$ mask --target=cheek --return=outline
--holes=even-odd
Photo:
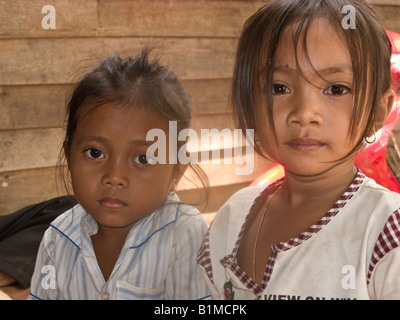
[[[140,193],[142,189],[142,191],[153,196],[154,197],[161,198],[166,196],[170,190],[173,183],[174,166],[167,164],[156,164],[155,167],[150,170],[146,170],[142,172],[136,172],[136,174],[132,175],[130,181],[131,181],[130,186],[138,192]]]
[[[81,202],[82,202],[84,198],[87,198],[90,194],[91,196],[93,188],[94,182],[92,181],[94,181],[93,177],[89,178],[84,178],[87,176],[83,174],[82,170],[78,169],[80,170],[70,170],[71,179],[71,183],[74,194],[80,203]]]
[[[273,149],[277,147],[276,142],[276,137],[279,139],[282,131],[285,127],[285,119],[283,114],[278,112],[274,111],[273,118],[273,126],[271,123],[270,116],[267,110],[256,111],[256,125],[255,138],[259,141],[261,146],[265,152],[270,152],[267,150]]]
[[[164,191],[165,195],[169,192],[171,188],[174,184],[174,165],[166,164],[160,164],[156,171],[152,176],[152,180],[159,184],[159,188]]]
[[[91,193],[98,175],[100,171],[99,170],[89,171],[85,164],[80,161],[77,161],[76,157],[72,156],[71,158],[69,172],[70,172],[71,182],[72,188],[78,199],[81,195],[85,196]]]
[[[351,127],[350,115],[347,115],[346,112],[340,112],[325,118],[325,126],[329,131],[329,135],[340,144],[344,146],[351,144],[350,137],[350,125]]]
[[[150,213],[157,209],[161,205],[168,195],[172,189],[173,181],[172,175],[173,171],[168,168],[168,165],[158,165],[161,167],[156,169],[150,174],[141,176],[136,178],[136,181],[130,184],[130,193],[132,194],[132,198],[136,204],[137,209],[141,212]]]

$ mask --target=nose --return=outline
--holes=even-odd
[[[322,124],[322,116],[320,112],[320,106],[321,102],[318,98],[318,93],[314,92],[310,92],[313,90],[309,90],[308,92],[304,92],[300,94],[293,98],[294,103],[292,105],[292,109],[288,116],[288,121],[289,125],[294,126],[298,126],[305,127],[311,125],[318,126]]]
[[[129,186],[128,171],[127,172],[128,168],[122,163],[124,162],[119,159],[114,159],[116,160],[109,161],[106,166],[104,174],[102,180],[103,185],[107,186],[108,187],[114,187],[125,188]]]

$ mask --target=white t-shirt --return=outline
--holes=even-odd
[[[264,274],[264,278],[261,286],[255,283],[237,264],[237,253],[248,214],[254,202],[266,188],[262,186],[250,187],[240,190],[227,201],[216,216],[202,244],[197,260],[208,284],[213,299],[225,299],[224,284],[231,284],[235,299],[330,299],[400,299],[400,194],[392,192],[380,186],[359,171],[349,188],[319,222],[289,241],[274,244]],[[270,186],[282,183],[282,178]]]

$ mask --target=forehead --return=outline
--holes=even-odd
[[[312,70],[320,70],[338,68],[349,71],[353,69],[350,54],[343,33],[339,32],[326,18],[317,18],[312,21],[306,31],[303,29],[298,37],[296,36],[298,24],[294,23],[286,27],[281,36],[276,50],[274,67],[289,67],[295,69],[299,66],[303,71]]]
[[[143,107],[129,106],[121,106],[113,104],[106,104],[99,106],[88,106],[79,117],[75,134],[75,136],[105,135],[110,137],[114,136],[122,140],[134,138],[137,139],[145,139],[147,132],[152,129],[157,128],[168,131],[168,121],[160,116],[152,110],[148,110]]]

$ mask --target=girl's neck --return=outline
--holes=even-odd
[[[97,238],[100,242],[105,243],[109,243],[112,245],[121,244],[125,243],[125,241],[132,227],[115,228],[98,225],[98,232],[90,238]]]
[[[301,203],[306,202],[315,201],[320,202],[323,198],[332,201],[336,201],[343,194],[354,179],[357,173],[357,169],[352,162],[351,164],[339,166],[328,171],[314,176],[300,176],[287,171],[285,175],[286,179],[283,188],[287,196],[288,205],[294,207],[301,206]]]
[[[91,236],[92,243],[97,260],[98,264],[105,280],[106,282],[109,278],[120,254],[122,249],[123,248],[131,227],[119,228],[112,228],[101,226],[99,225],[98,231],[95,235]]]

